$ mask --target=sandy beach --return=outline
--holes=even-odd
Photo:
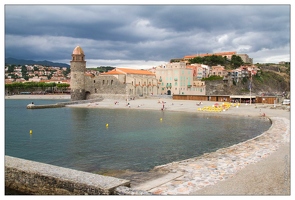
[[[240,195],[291,195],[290,180],[290,132],[290,118],[291,116],[290,107],[280,105],[258,104],[243,104],[232,106],[227,111],[216,112],[200,111],[200,108],[207,106],[211,107],[216,103],[222,104],[222,102],[214,102],[208,101],[202,102],[186,100],[161,99],[153,98],[151,99],[120,100],[112,99],[105,99],[99,102],[69,105],[71,107],[82,107],[92,109],[100,108],[117,109],[134,109],[159,110],[159,112],[192,112],[196,113],[200,112],[212,113],[212,115],[230,115],[254,117],[262,117],[273,120],[276,127],[272,126],[270,131],[259,138],[236,146],[235,149],[241,149],[240,154],[236,155],[243,155],[243,162],[229,174],[223,172],[224,176],[220,176],[220,170],[224,170],[221,162],[218,162],[220,152],[215,152],[211,155],[218,155],[211,159],[218,159],[213,162],[220,164],[214,170],[214,175],[220,179],[217,181],[210,176],[206,184],[202,183],[196,172],[200,167],[198,163],[202,157],[183,162],[174,162],[162,168],[170,170],[170,174],[181,172],[181,176],[174,177],[162,183],[164,177],[154,177],[154,179],[133,187],[136,188],[144,187],[152,183],[157,184],[148,189],[149,192],[160,195]],[[19,98],[36,99],[48,98],[57,99],[70,99],[70,95],[16,95],[7,97],[5,99],[15,99]],[[252,147],[248,154],[256,154],[255,161],[252,155],[245,155],[248,151],[247,147]],[[233,147],[219,151],[227,152]],[[283,135],[278,135],[281,130]]]

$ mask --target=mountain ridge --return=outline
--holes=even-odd
[[[9,57],[10,58],[5,58],[5,65],[9,65],[7,64],[14,65],[41,65],[45,66],[60,67],[65,67],[69,68],[71,66],[65,63],[61,63],[49,61],[46,60],[42,61],[38,61],[22,59],[18,59]]]

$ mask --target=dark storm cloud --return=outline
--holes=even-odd
[[[186,55],[201,53],[208,53],[220,51],[236,51],[240,53],[247,53],[256,60],[264,59],[261,52],[266,50],[273,53],[279,48],[279,54],[288,56],[290,41],[290,6],[286,5],[179,5],[175,6],[167,5],[72,5],[5,5],[5,56],[10,57],[34,59],[70,59],[70,54],[76,45],[82,46],[88,59],[123,60],[145,60],[168,61],[172,58],[180,58]],[[255,57],[256,53],[261,57]]]

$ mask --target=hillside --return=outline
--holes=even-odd
[[[290,92],[290,76],[285,73],[282,73],[269,70],[262,70],[261,75],[259,76],[253,76],[252,81],[252,88],[251,93],[254,95],[260,95],[271,96],[280,95],[284,92]],[[231,82],[226,83],[222,80],[206,81],[206,95],[249,95],[250,93],[249,86],[250,80],[245,78],[235,83]]]
[[[25,60],[23,59],[7,58],[5,58],[5,65],[36,65],[50,66],[55,67],[65,67],[69,68],[70,66],[70,65],[63,63],[57,63],[49,61],[44,60],[44,61]]]

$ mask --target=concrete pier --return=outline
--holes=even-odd
[[[55,104],[41,105],[28,104],[27,107],[27,109],[37,109],[52,108],[56,108],[65,107],[65,105],[63,104]]]
[[[27,109],[37,109],[52,108],[56,108],[65,107],[67,105],[80,104],[84,104],[89,103],[98,102],[103,100],[103,98],[96,98],[98,99],[82,100],[76,101],[64,102],[60,102],[55,104],[39,105],[35,105],[32,101],[32,103],[27,105]]]

